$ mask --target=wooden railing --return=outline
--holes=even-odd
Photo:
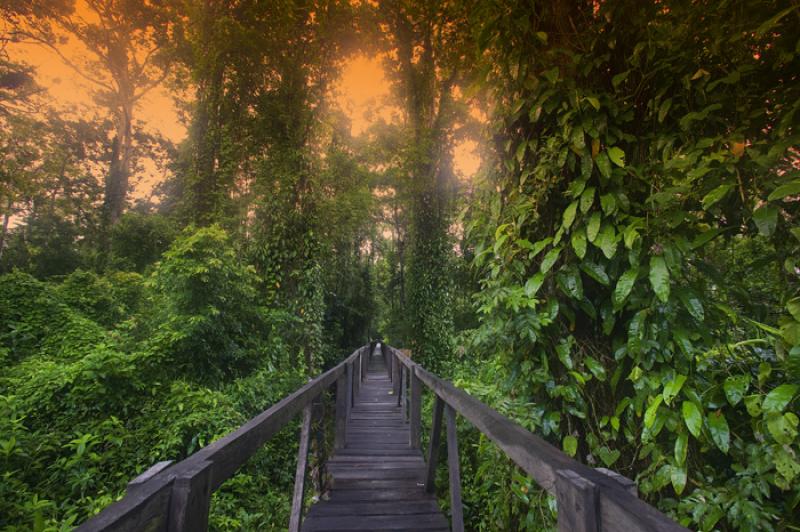
[[[289,531],[297,532],[300,526],[314,401],[335,385],[334,448],[345,446],[347,418],[366,373],[369,359],[379,346],[404,418],[409,424],[409,445],[418,450],[421,444],[421,397],[423,385],[435,395],[427,459],[426,490],[434,492],[443,417],[446,425],[447,452],[452,529],[457,532],[464,531],[456,419],[460,415],[493,441],[505,454],[542,487],[557,498],[559,530],[563,532],[648,531],[683,531],[687,530],[638,498],[635,483],[616,473],[605,469],[593,469],[574,460],[561,451],[451,384],[428,372],[397,349],[375,342],[358,349],[343,361],[226,436],[205,447],[179,463],[160,462],[130,482],[124,497],[77,528],[79,532],[100,531],[194,532],[207,529],[211,495],[271,438],[302,411],[303,417]]]
[[[420,448],[421,402],[422,384],[435,395],[435,401],[427,457],[426,489],[432,493],[435,489],[434,481],[440,445],[442,417],[446,424],[447,451],[452,530],[456,532],[464,531],[456,425],[456,414],[460,415],[496,444],[514,463],[535,480],[538,485],[557,498],[558,512],[558,527],[561,532],[605,532],[684,531],[688,530],[638,498],[635,483],[619,474],[603,468],[594,469],[578,462],[550,444],[448,382],[430,373],[396,349],[383,344],[382,351],[390,370],[394,391],[410,425],[410,446]]]
[[[335,385],[336,406],[334,447],[344,447],[346,422],[354,395],[358,390],[366,372],[369,355],[374,347],[374,343],[360,348],[339,364],[322,374],[231,433],[203,448],[179,463],[161,462],[153,466],[128,484],[126,495],[77,528],[79,532],[103,531],[194,532],[206,530],[212,493],[231,477],[269,440],[302,411],[303,417],[292,512],[289,525],[292,532],[299,530],[305,484],[305,472],[308,454],[313,402]]]

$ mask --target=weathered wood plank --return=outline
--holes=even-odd
[[[449,404],[445,409],[444,413],[446,421],[446,431],[450,498],[451,504],[451,526],[453,532],[463,532],[464,528],[463,512],[461,492],[460,462],[457,439],[456,412]]]
[[[302,519],[302,514],[305,492],[305,479],[307,466],[312,416],[312,405],[304,407],[299,444],[291,512],[289,524],[288,528],[289,532],[299,532]]]
[[[432,415],[432,425],[428,451],[427,470],[425,482],[426,491],[429,493],[435,493],[435,479],[438,462],[440,447],[443,410],[445,403],[441,398],[436,397],[434,408]]]
[[[309,512],[309,516],[350,515],[362,516],[379,515],[406,515],[427,514],[438,512],[439,508],[434,500],[427,500],[426,501],[410,502],[380,502],[337,504],[326,503],[318,504],[312,507]]]
[[[409,443],[412,448],[416,449],[420,449],[421,425],[421,383],[415,374],[415,368],[410,371],[410,400],[409,423]]]
[[[372,531],[395,530],[409,530],[409,523],[408,519],[400,519],[396,516],[391,515],[387,516],[328,516],[324,519],[309,520],[308,526],[303,529],[311,532],[345,530],[365,530]],[[447,526],[447,521],[442,514],[436,513],[414,515],[413,530],[423,530],[440,529]]]
[[[335,424],[335,440],[334,447],[338,449],[345,446],[347,434],[347,378],[346,374],[341,374],[337,380],[336,391]]]
[[[572,470],[559,470],[557,474],[556,489],[558,509],[558,532],[598,532],[598,507],[597,503],[598,495],[597,485],[580,476]]]
[[[173,460],[169,460],[165,461],[161,461],[155,464],[133,479],[127,484],[127,492],[130,493],[134,490],[140,487],[151,479],[156,475],[160,473],[173,464]]]

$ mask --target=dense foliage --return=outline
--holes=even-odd
[[[414,0],[351,2],[346,0],[90,2],[87,18],[73,0],[25,2],[0,1],[0,215],[0,529],[69,530],[121,496],[128,480],[159,460],[179,460],[245,422],[354,348],[377,336],[411,350],[414,358],[589,465],[612,468],[636,480],[643,498],[694,530],[793,530],[800,526],[800,280],[800,131],[800,8],[795,0],[716,1]],[[473,530],[540,530],[554,527],[557,505],[473,427],[459,426],[466,521]],[[294,423],[278,435],[214,496],[210,525],[217,530],[285,528],[297,443]],[[392,102],[374,102],[368,126],[358,136],[335,91],[343,66],[360,53],[382,58]],[[54,109],[33,68],[13,54],[33,42],[52,51],[96,90],[92,111]],[[186,140],[175,145],[139,121],[143,94],[170,91],[188,127]],[[455,146],[467,139],[483,143],[483,168],[472,181],[458,171]],[[156,174],[164,178],[143,197],[132,197],[133,185]],[[62,45],[69,40],[81,42],[87,56],[72,62]]]
[[[484,78],[498,104],[494,125],[496,162],[479,205],[468,214],[482,286],[477,298],[482,323],[473,336],[474,345],[500,363],[499,371],[507,377],[502,392],[530,403],[522,415],[526,423],[590,465],[612,467],[637,480],[643,495],[694,529],[778,530],[796,522],[800,472],[797,405],[800,354],[798,312],[797,230],[799,64],[796,5],[768,2],[687,4],[673,1],[644,5],[621,1],[557,11],[560,4],[542,5],[528,18],[529,2],[482,6],[480,40],[488,60]]]

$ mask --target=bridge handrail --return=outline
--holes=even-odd
[[[559,530],[584,531],[618,531],[622,532],[651,531],[684,531],[688,530],[637,497],[635,483],[617,473],[604,469],[594,469],[575,460],[560,450],[452,384],[429,372],[397,349],[387,345],[382,347],[395,383],[395,392],[403,403],[407,402],[408,417],[411,424],[412,446],[418,446],[420,415],[420,381],[437,397],[437,405],[434,410],[431,440],[436,442],[428,449],[427,463],[436,465],[442,405],[458,413],[492,441],[518,466],[535,480],[537,484],[557,498]],[[453,486],[453,473],[451,470],[451,500],[454,492],[460,495],[460,486]],[[449,468],[458,468],[457,458],[453,461],[448,447]],[[433,490],[433,472],[429,469],[427,489]],[[455,427],[448,427],[448,440],[455,439]],[[460,509],[460,496],[451,502],[451,507]],[[454,518],[454,530],[460,529]]]
[[[130,482],[125,496],[85,522],[77,528],[77,532],[112,531],[194,531],[206,529],[211,495],[272,437],[291,421],[294,416],[311,405],[314,400],[335,383],[337,383],[336,446],[344,445],[344,423],[350,402],[344,400],[347,390],[359,389],[358,382],[365,371],[370,345],[364,345],[330,370],[323,373],[232,432],[205,447],[178,463],[160,462]]]

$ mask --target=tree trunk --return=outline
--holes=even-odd
[[[9,223],[10,223],[11,210],[13,203],[11,199],[9,199],[3,216],[3,222],[2,233],[0,233],[0,259],[2,259],[5,247],[5,242],[8,232]]]
[[[106,231],[118,221],[124,210],[129,183],[133,136],[132,135],[132,103],[124,102],[115,121],[116,125],[116,134],[112,147],[111,162],[105,185],[105,193],[103,211],[104,227]]]

